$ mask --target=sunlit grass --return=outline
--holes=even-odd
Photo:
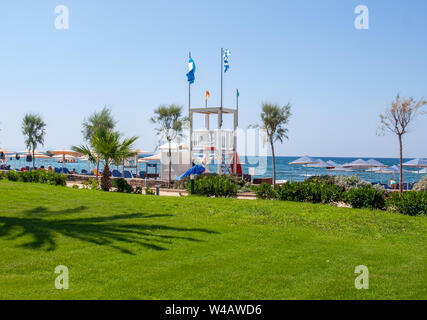
[[[427,299],[426,236],[427,226],[425,217],[410,217],[378,211],[358,210],[300,203],[183,197],[179,198],[132,195],[0,181],[0,298],[5,299],[286,299]],[[70,273],[70,290],[58,290],[54,288],[55,268],[58,264],[67,266]],[[370,289],[359,291],[354,286],[356,265],[367,265],[370,273]]]

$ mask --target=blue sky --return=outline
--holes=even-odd
[[[132,1],[104,1],[62,0],[26,1],[18,0],[0,3],[0,111],[0,146],[22,150],[24,138],[20,132],[21,119],[27,111],[41,113],[48,125],[45,149],[66,148],[82,142],[81,123],[86,116],[105,105],[111,106],[117,119],[119,130],[126,135],[139,135],[138,147],[154,150],[157,140],[149,120],[154,108],[161,104],[177,103],[187,108],[187,63],[190,50],[197,66],[196,82],[192,87],[192,105],[204,106],[204,90],[211,91],[210,105],[219,105],[220,71],[220,47],[231,49],[230,70],[225,77],[224,105],[234,107],[236,87],[240,90],[240,124],[243,128],[258,122],[262,102],[293,103],[293,115],[290,125],[289,141],[277,146],[279,155],[348,156],[398,157],[397,139],[391,135],[381,137],[375,136],[380,114],[388,106],[399,91],[403,96],[427,97],[427,34],[427,1],[346,0],[264,1]],[[405,138],[405,155],[409,157],[427,157],[427,115],[413,123],[412,130]],[[62,3],[70,9],[70,30],[56,30],[54,8]],[[354,27],[355,7],[361,4],[368,6],[370,17],[369,30],[358,30]]]

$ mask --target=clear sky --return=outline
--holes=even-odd
[[[41,113],[48,125],[45,149],[66,148],[82,142],[81,123],[86,116],[105,105],[111,106],[118,122],[118,129],[126,135],[139,135],[138,147],[154,150],[157,140],[149,119],[158,104],[177,103],[187,108],[187,73],[188,52],[191,51],[197,67],[196,82],[192,87],[193,106],[203,106],[205,89],[211,92],[210,105],[218,105],[220,96],[220,47],[231,49],[230,68],[225,77],[224,105],[235,106],[235,88],[240,90],[240,126],[245,127],[258,122],[262,102],[293,103],[293,110],[288,141],[277,147],[279,155],[398,157],[398,148],[395,136],[377,137],[378,118],[399,91],[404,96],[427,97],[427,1],[353,0],[256,1],[248,0],[209,1],[79,0],[1,1],[0,8],[0,147],[24,150],[24,139],[20,131],[21,118],[28,112]],[[405,137],[405,155],[409,157],[427,157],[427,115],[414,122],[411,132]],[[57,30],[54,25],[56,6],[64,4],[69,8],[70,30]],[[369,30],[357,30],[354,25],[355,7],[361,4],[369,8]]]

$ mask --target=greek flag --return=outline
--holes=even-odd
[[[189,62],[188,64],[189,72],[187,74],[188,82],[191,84],[193,84],[195,80],[195,75],[196,67],[194,61],[190,56]]]
[[[226,73],[228,71],[229,67],[229,56],[231,55],[231,51],[229,49],[225,49],[224,52],[224,73]]]

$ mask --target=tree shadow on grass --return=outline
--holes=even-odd
[[[56,250],[57,246],[55,239],[57,235],[61,235],[102,246],[107,246],[118,250],[123,253],[135,254],[122,245],[137,245],[156,250],[167,250],[166,245],[171,243],[175,240],[182,240],[195,242],[202,241],[184,234],[190,232],[207,233],[212,234],[217,232],[211,230],[196,228],[180,228],[161,224],[143,223],[148,219],[168,217],[173,215],[147,214],[142,213],[124,214],[118,214],[113,216],[66,219],[57,220],[53,219],[42,219],[46,217],[53,217],[57,215],[83,212],[87,207],[80,207],[57,211],[52,211],[44,207],[39,207],[23,212],[26,217],[6,217],[0,216],[0,236],[10,240],[14,240],[29,235],[34,239],[22,245],[23,248],[34,249]],[[40,212],[41,216],[33,217]]]

